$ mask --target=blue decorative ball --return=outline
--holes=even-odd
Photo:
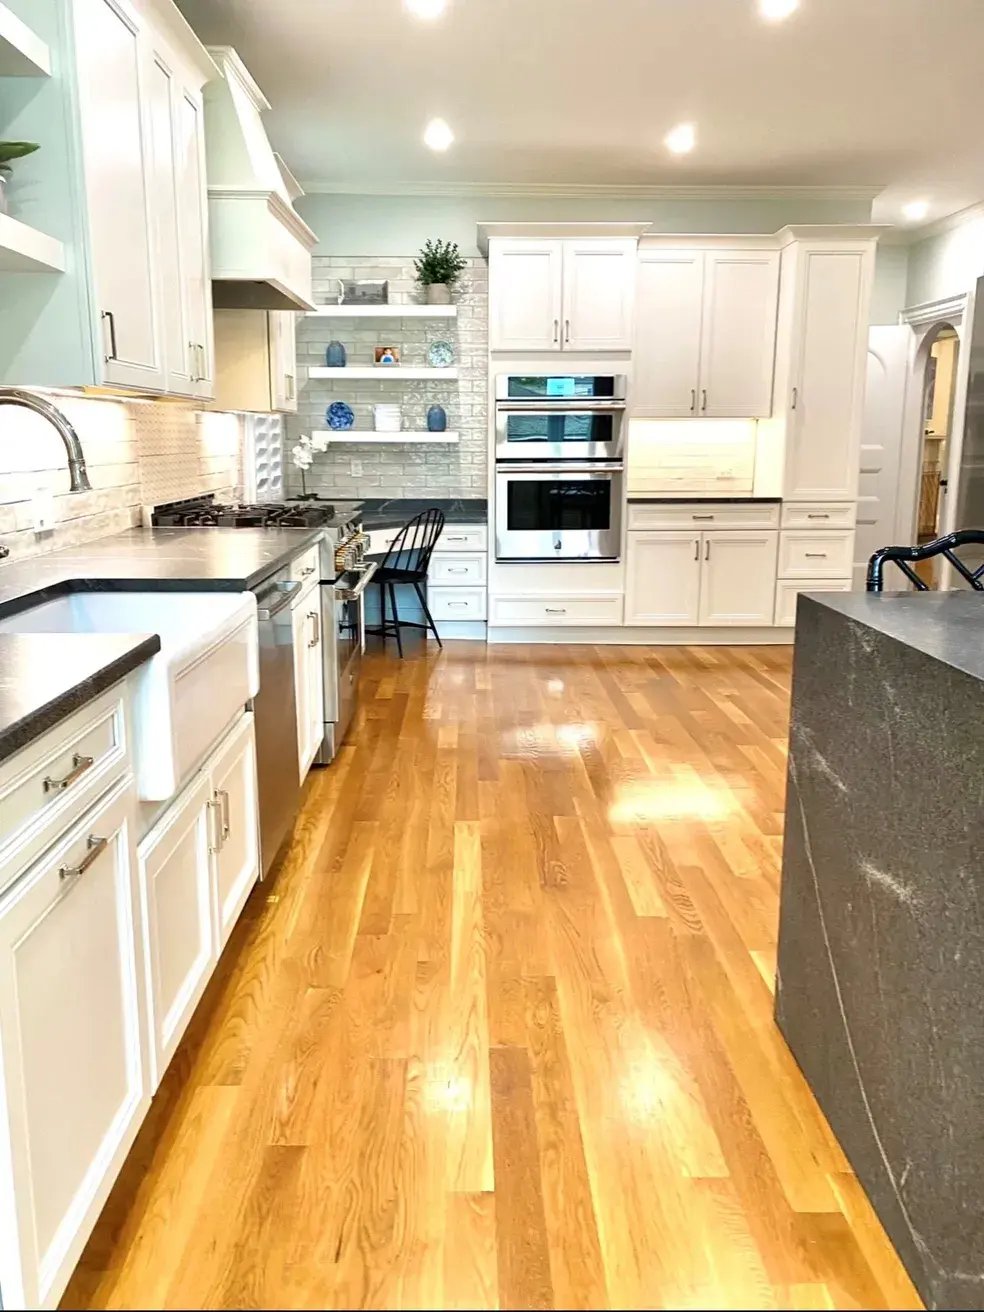
[[[336,401],[329,405],[326,411],[326,418],[329,428],[333,430],[341,430],[353,428],[354,423],[354,412],[348,404],[342,401]]]

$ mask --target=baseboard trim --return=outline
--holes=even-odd
[[[794,629],[790,627],[714,628],[583,627],[488,627],[488,644],[513,644],[530,643],[563,645],[716,646],[791,645],[794,640]]]

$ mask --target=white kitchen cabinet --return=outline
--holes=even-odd
[[[320,588],[316,585],[303,594],[292,610],[299,776],[303,782],[323,740],[324,732],[324,695],[320,600]]]
[[[574,351],[629,351],[632,346],[633,311],[636,274],[635,263],[637,244],[634,240],[596,238],[565,241],[563,253],[563,349]]]
[[[145,932],[148,948],[149,993],[153,1044],[153,1088],[158,1086],[210,977],[217,958],[212,912],[211,847],[213,842],[212,793],[207,776],[198,777],[138,846],[138,861]]]
[[[661,418],[699,417],[756,418],[771,415],[779,280],[779,253],[775,250],[718,248],[707,250],[656,246],[641,249],[638,257],[635,348],[633,363],[632,413],[638,417]]]
[[[635,275],[635,240],[620,238],[552,239],[502,238],[490,242],[490,349],[518,353],[541,351],[627,351],[631,349]]]
[[[828,249],[797,241],[784,250],[784,291],[789,298],[787,345],[788,367],[777,375],[777,408],[781,407],[786,423],[786,443],[784,497],[791,501],[856,501],[859,472],[860,430],[863,413],[868,312],[875,243],[870,240],[853,245],[845,242]]]
[[[561,323],[563,311],[563,242],[559,240],[502,239],[492,243],[490,253],[490,348],[494,351],[556,351],[561,349]]]
[[[185,318],[185,341],[189,359],[192,394],[201,399],[211,399],[214,385],[214,352],[204,147],[204,110],[200,84],[183,79],[177,83],[173,105],[174,174],[177,205],[180,275]]]
[[[270,384],[274,410],[293,413],[297,413],[296,314],[290,311],[271,311],[268,318],[270,375]]]
[[[625,625],[693,626],[698,623],[703,546],[701,532],[665,531],[661,532],[630,532],[627,559]]]
[[[775,357],[779,276],[779,253],[775,251],[738,251],[716,250],[705,254],[699,412],[702,417],[763,417],[771,415]]]
[[[804,592],[822,592],[826,591],[847,592],[851,591],[852,584],[850,579],[833,580],[827,579],[795,580],[780,580],[777,584],[775,618],[774,622],[777,627],[790,627],[795,625],[798,595]]]
[[[701,626],[767,626],[772,624],[774,610],[777,567],[778,534],[774,531],[752,532],[723,532],[705,533],[703,542],[699,621]]]
[[[213,757],[210,773],[215,822],[218,827],[217,849],[214,853],[215,921],[219,952],[224,947],[259,875],[259,834],[255,740],[253,716],[247,713]]]
[[[127,777],[99,802],[0,900],[0,1030],[3,1060],[0,1075],[0,1271],[5,1307],[53,1307],[61,1294],[149,1106],[150,1096],[142,1039],[143,979],[133,851],[134,789]]]
[[[690,417],[695,414],[698,401],[704,271],[703,251],[695,250],[640,250],[636,304],[636,324],[631,401],[632,414],[642,417]]]
[[[148,135],[152,130],[145,82],[153,89],[157,81],[148,63],[138,15],[126,0],[75,0],[74,10],[88,222],[91,240],[95,302],[102,332],[103,381],[161,392],[166,387],[159,315],[159,283],[152,222],[152,157]]]
[[[215,310],[214,317],[215,349],[215,401],[221,409],[260,412],[297,412],[296,315],[291,311]]]

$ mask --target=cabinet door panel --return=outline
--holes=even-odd
[[[292,614],[295,668],[295,684],[297,693],[299,777],[304,780],[322,741],[324,730],[324,687],[323,682],[320,601],[320,590],[315,586],[296,607]]]
[[[700,624],[710,626],[744,626],[771,625],[773,621],[777,570],[778,533],[774,531],[757,532],[705,533],[704,538],[700,592]]]
[[[87,197],[96,300],[106,361],[104,375],[107,382],[162,390],[164,374],[156,327],[155,263],[149,195],[150,159],[141,96],[142,84],[152,73],[143,62],[142,45],[131,10],[120,0],[75,0],[75,23]]]
[[[632,241],[599,239],[565,242],[563,260],[563,349],[575,351],[630,350],[632,345],[632,326],[636,265],[636,243]]]
[[[704,260],[701,251],[674,250],[670,251],[645,251],[640,254],[637,273],[636,324],[631,403],[633,414],[645,417],[690,417],[696,413],[699,377]]]
[[[701,533],[668,531],[655,533],[633,532],[628,533],[625,625],[688,626],[697,625],[702,549]]]
[[[6,1218],[0,1245],[4,1252],[4,1302],[8,1307],[56,1305],[149,1104],[141,1030],[142,983],[132,845],[133,787],[128,780],[92,809],[66,839],[6,894],[0,906],[0,1030],[4,1036],[0,1133],[7,1141],[0,1156],[10,1155],[10,1172],[0,1176],[0,1213]],[[106,841],[96,855],[92,840]]]
[[[720,252],[710,252],[706,257],[701,358],[699,412],[702,416],[759,418],[771,415],[775,358],[779,270],[779,252]]]
[[[798,500],[852,500],[857,493],[864,354],[864,341],[859,342],[865,280],[865,256],[860,252],[812,252],[805,253],[799,287],[799,310],[793,368],[795,398],[790,397],[785,497]]]
[[[211,974],[217,955],[212,928],[212,900],[210,870],[210,790],[206,778],[200,778],[168,811],[166,817],[141,842],[137,853],[149,955],[148,965],[154,1050],[153,1087],[158,1085]]]
[[[269,326],[270,390],[275,410],[293,413],[297,412],[296,317],[291,311],[271,311],[268,316]]]
[[[149,65],[148,98],[152,163],[152,187],[156,248],[161,290],[161,342],[168,392],[193,396],[193,352],[189,344],[190,327],[187,323],[179,233],[179,215],[175,171],[175,155],[176,149],[174,103],[176,95],[175,79],[163,55],[156,54]]]
[[[207,227],[207,198],[204,179],[203,156],[203,112],[201,100],[187,88],[179,87],[174,99],[174,174],[177,208],[182,294],[185,313],[187,346],[192,358],[191,376],[194,395],[210,399],[213,389],[213,344]]]
[[[220,825],[218,850],[215,856],[216,922],[218,929],[218,948],[221,952],[259,875],[259,845],[254,724],[252,715],[248,714],[223,746],[211,770],[213,797],[217,804],[216,815]]]
[[[559,351],[561,347],[563,245],[562,241],[502,240],[493,244],[490,262],[490,346],[491,350],[526,351]]]

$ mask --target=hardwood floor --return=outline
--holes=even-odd
[[[294,844],[274,881],[257,888],[63,1301],[69,1307],[913,1308],[921,1305],[772,1021],[790,657],[785,649],[495,647],[458,643],[437,654],[368,658],[359,724],[333,768],[312,775]]]

